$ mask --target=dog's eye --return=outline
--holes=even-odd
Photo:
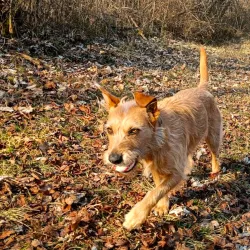
[[[113,134],[113,132],[112,128],[108,128],[106,129],[108,134],[111,135]]]
[[[136,128],[133,128],[128,131],[128,135],[134,135],[138,134],[140,130]]]

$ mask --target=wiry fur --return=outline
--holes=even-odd
[[[125,166],[137,161],[142,162],[147,172],[151,171],[156,187],[148,192],[142,201],[137,204],[125,217],[124,227],[130,230],[139,226],[145,221],[148,215],[153,208],[159,214],[163,214],[168,212],[169,194],[180,185],[190,172],[192,165],[192,155],[196,147],[203,138],[207,141],[212,153],[212,172],[217,173],[220,169],[218,159],[219,149],[222,137],[222,119],[213,97],[206,89],[208,78],[205,50],[201,49],[201,79],[199,87],[180,91],[174,96],[158,102],[154,109],[150,109],[141,107],[138,103],[144,103],[148,100],[149,104],[156,105],[153,98],[146,96],[144,101],[136,100],[125,101],[123,98],[120,102],[113,96],[110,101],[106,91],[102,93],[109,104],[109,116],[106,126],[112,129],[113,133],[109,137],[109,148],[105,154],[106,162],[109,162],[109,156],[113,151],[123,155],[123,161],[117,165]],[[130,128],[138,128],[140,132],[136,135],[130,136],[128,132]],[[140,93],[137,98],[145,98]],[[156,123],[151,121],[156,116]],[[155,112],[155,116],[149,112]]]

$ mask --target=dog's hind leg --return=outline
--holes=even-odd
[[[221,145],[222,139],[222,120],[221,115],[217,107],[214,107],[213,113],[213,117],[209,117],[209,123],[208,134],[206,139],[206,143],[207,143],[211,151],[212,157],[212,174],[215,174],[219,172],[220,171],[219,154],[219,150]]]

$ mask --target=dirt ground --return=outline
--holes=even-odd
[[[210,179],[210,155],[205,144],[201,145],[194,156],[195,167],[185,186],[171,198],[170,214],[160,218],[152,214],[140,229],[128,232],[122,228],[124,216],[153,186],[152,179],[143,177],[140,166],[131,175],[121,175],[102,163],[102,155],[107,146],[107,138],[102,128],[107,114],[101,104],[101,94],[94,86],[94,82],[98,82],[118,96],[127,95],[130,99],[134,90],[142,90],[155,96],[159,99],[170,96],[183,89],[195,86],[198,82],[199,45],[170,40],[160,41],[156,39],[145,41],[136,40],[130,43],[120,41],[87,43],[79,43],[43,41],[37,39],[1,40],[0,46],[0,249],[7,249],[134,249],[231,249],[248,250],[250,245],[250,94],[250,41],[245,40],[219,47],[206,46],[209,62],[211,79],[209,88],[215,97],[223,116],[224,137],[221,158],[222,171],[219,180]]]

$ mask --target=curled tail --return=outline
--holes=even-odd
[[[202,48],[201,46],[200,51],[200,82],[198,86],[199,87],[207,88],[209,78],[208,75],[207,58],[206,52],[203,46]]]

